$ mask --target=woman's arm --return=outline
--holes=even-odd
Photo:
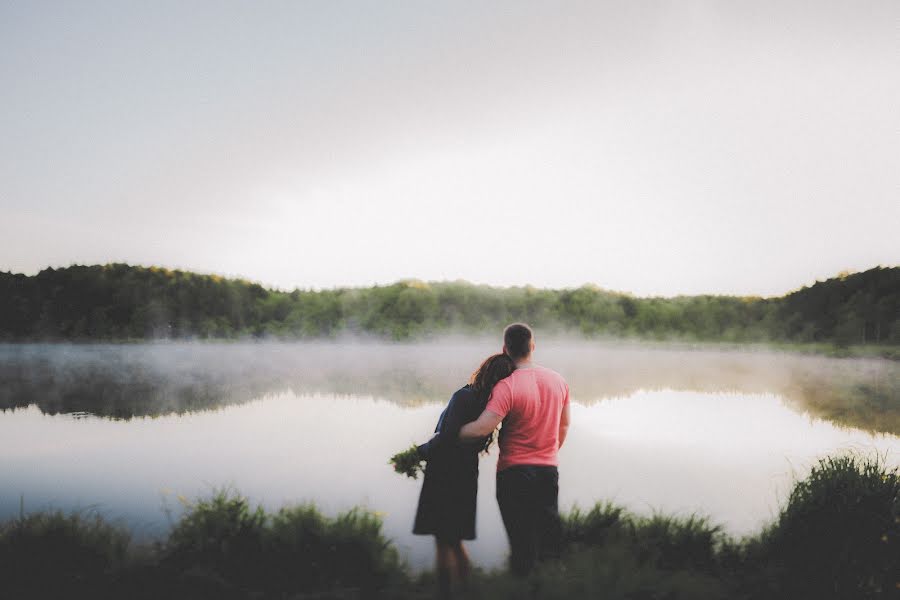
[[[458,444],[457,438],[459,430],[463,424],[465,408],[463,394],[468,394],[468,391],[458,390],[451,398],[440,421],[438,430],[430,440],[418,447],[420,454],[426,461],[439,449],[452,445]]]

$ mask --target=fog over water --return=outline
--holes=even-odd
[[[450,338],[420,343],[398,344],[360,340],[310,343],[166,343],[114,345],[0,345],[0,519],[17,513],[22,497],[28,510],[96,506],[107,515],[123,519],[143,537],[156,535],[184,510],[179,496],[189,499],[229,484],[269,507],[309,500],[332,512],[362,504],[383,514],[386,531],[416,568],[431,561],[431,540],[409,534],[420,483],[394,474],[386,463],[390,455],[428,437],[446,401],[484,357],[500,349],[497,340]],[[794,477],[802,476],[819,456],[847,450],[882,454],[890,464],[900,464],[900,363],[878,359],[838,359],[770,351],[617,344],[539,338],[535,361],[562,372],[572,387],[573,421],[570,437],[561,453],[561,506],[589,505],[598,500],[613,500],[633,510],[707,514],[735,534],[753,533],[774,516]],[[500,565],[507,546],[493,496],[496,449],[481,461],[478,534],[471,551],[480,564]]]
[[[464,383],[483,358],[500,350],[500,342],[491,338],[476,339],[452,337],[420,343],[392,343],[364,340],[293,343],[165,342],[142,344],[52,344],[0,345],[0,408],[37,404],[46,413],[82,412],[119,418],[206,409],[248,400],[270,392],[290,390],[302,393],[365,394],[405,406],[444,401]],[[671,389],[710,392],[776,393],[796,409],[875,431],[900,434],[900,363],[879,359],[841,359],[759,349],[723,349],[715,347],[591,342],[580,339],[554,338],[540,342],[535,361],[559,371],[568,380],[575,403],[588,404],[645,390]]]

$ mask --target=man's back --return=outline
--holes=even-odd
[[[518,369],[507,378],[500,381],[494,388],[486,409],[504,418],[499,440],[500,454],[497,471],[516,465],[539,465],[558,466],[559,429],[562,412],[569,401],[569,389],[564,379],[557,372],[538,366],[526,366]]]
[[[494,386],[486,407],[478,419],[461,427],[459,437],[465,441],[473,441],[488,435],[502,422],[497,478],[497,500],[510,543],[510,562],[513,573],[526,575],[538,559],[559,557],[562,528],[558,510],[558,449],[566,438],[569,426],[569,389],[562,377],[554,371],[532,365],[531,358],[536,346],[531,328],[525,323],[513,323],[504,330],[503,352],[516,362],[517,370]]]

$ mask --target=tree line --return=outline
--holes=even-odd
[[[427,283],[411,280],[375,287],[280,291],[242,280],[154,267],[109,264],[44,270],[33,276],[0,272],[0,339],[11,341],[50,340],[100,340],[271,337],[291,339],[333,337],[347,333],[402,340],[451,332],[474,333],[494,330],[512,321],[525,321],[545,331],[580,334],[589,337],[629,337],[663,340],[746,342],[780,342],[900,345],[900,267],[877,267],[861,273],[841,275],[777,298],[742,297],[709,295],[641,298],[592,286],[558,290],[527,287],[499,288],[462,282]]]

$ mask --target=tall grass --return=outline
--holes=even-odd
[[[19,599],[60,597],[85,597],[97,590],[106,588],[127,563],[130,534],[123,527],[107,522],[99,514],[90,512],[76,512],[69,514],[53,511],[21,516],[17,519],[0,524],[0,596]]]
[[[716,550],[724,539],[721,528],[710,524],[706,518],[695,516],[682,518],[656,514],[649,517],[642,517],[631,514],[621,507],[608,503],[599,503],[585,513],[577,507],[563,517],[564,544],[571,549],[612,545],[626,546],[639,562],[652,564],[669,569],[688,568],[703,571],[712,571],[715,566]]]
[[[514,600],[534,599],[547,600],[579,599],[626,600],[682,599],[689,600],[724,600],[731,597],[728,583],[710,574],[681,569],[666,569],[650,562],[645,562],[636,556],[627,545],[612,544],[599,547],[584,547],[568,552],[561,561],[545,564],[528,578],[515,578],[502,573],[483,575],[475,581],[468,597],[481,600],[495,599]]]
[[[499,573],[483,577],[476,583],[474,598],[633,598],[700,599],[735,598],[766,600],[810,599],[859,600],[889,597],[900,589],[900,482],[897,469],[888,469],[881,458],[849,455],[821,459],[806,478],[797,482],[776,521],[759,534],[738,540],[729,537],[703,517],[637,516],[613,504],[599,503],[587,511],[576,508],[562,517],[566,552],[560,562],[544,565],[526,580],[515,580]]]
[[[369,512],[357,508],[337,515],[334,519],[325,518],[311,505],[281,509],[273,518],[269,531],[268,555],[274,574],[271,578],[274,589],[327,589],[335,587],[358,588],[366,594],[406,580],[406,574],[395,547],[383,536],[380,518]]]
[[[253,508],[246,498],[225,489],[194,504],[174,528],[160,552],[162,566],[183,579],[187,574],[198,583],[216,584],[220,588],[256,594],[276,594],[280,591],[308,592],[344,588],[356,590],[363,595],[372,595],[389,584],[406,577],[396,550],[384,536],[380,518],[357,507],[329,519],[311,505],[284,507],[274,514],[267,514],[262,507]]]
[[[850,454],[822,459],[804,480],[797,482],[775,524],[763,533],[753,548],[756,560],[773,565],[780,571],[779,578],[785,595],[797,598],[829,597],[862,599],[880,597],[884,594],[897,593],[900,585],[900,471],[886,468],[883,461]]]
[[[545,563],[527,578],[513,578],[503,572],[477,573],[465,597],[476,599],[560,599],[564,598],[645,599],[860,599],[886,597],[895,592],[900,568],[900,483],[897,469],[888,469],[882,460],[849,455],[823,459],[803,481],[798,481],[777,519],[760,534],[736,541],[702,517],[638,516],[610,503],[599,503],[587,510],[575,509],[563,516],[565,550],[561,560]],[[432,575],[412,579],[384,534],[378,516],[358,508],[330,517],[308,504],[267,512],[233,491],[221,490],[192,504],[167,537],[150,547],[130,546],[128,532],[93,513],[46,512],[21,517],[0,525],[0,597],[21,599],[75,597],[149,599],[350,598],[431,598]]]
[[[189,506],[187,511],[171,532],[168,539],[160,550],[160,564],[172,577],[189,582],[196,588],[219,588],[220,592],[230,590],[249,590],[260,566],[264,545],[263,540],[267,519],[262,507],[252,508],[247,499],[227,490],[222,490]]]

